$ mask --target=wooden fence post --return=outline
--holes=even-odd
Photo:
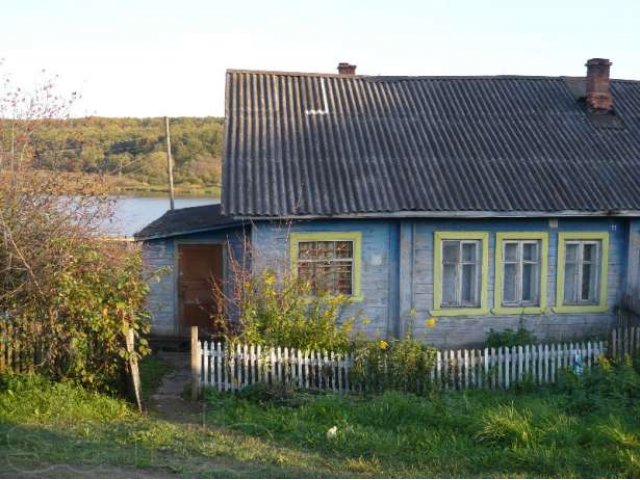
[[[137,353],[135,351],[135,336],[133,328],[129,328],[127,332],[126,343],[129,359],[129,366],[133,391],[139,411],[142,412],[143,408],[139,368]]]
[[[191,399],[195,400],[200,397],[201,385],[201,354],[198,333],[198,326],[192,326],[191,331]]]

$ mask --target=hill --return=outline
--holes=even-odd
[[[82,174],[98,174],[106,176],[115,190],[144,190],[165,189],[167,184],[164,118],[119,118],[88,117],[83,118],[60,120],[47,120],[32,130],[30,141],[33,152],[34,168]],[[216,190],[220,182],[223,129],[223,119],[212,117],[199,118],[189,117],[171,118],[171,138],[175,181],[178,191],[184,193],[200,193],[204,190]]]

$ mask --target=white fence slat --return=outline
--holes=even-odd
[[[491,384],[490,383],[489,375],[490,375],[490,349],[485,347],[483,351],[484,351],[483,372],[483,385],[489,388]]]
[[[517,347],[518,361],[518,369],[517,378],[518,382],[521,382],[524,378],[524,350],[522,345],[521,345]]]
[[[491,347],[491,353],[489,356],[489,375],[491,382],[491,389],[495,389],[497,385],[496,371],[497,373],[496,365],[497,355],[495,347]]]
[[[454,350],[450,350],[449,356],[448,375],[448,380],[450,388],[453,389],[455,388],[455,352]]]
[[[462,353],[460,349],[458,349],[456,353],[456,364],[454,384],[454,388],[462,388],[462,382],[463,384],[462,375]]]
[[[427,383],[444,390],[459,390],[473,388],[507,389],[527,379],[541,385],[557,382],[560,370],[573,368],[574,358],[580,358],[585,371],[589,371],[597,364],[599,356],[607,353],[607,341],[594,341],[551,344],[543,344],[477,349],[452,349],[436,351],[433,367],[424,378],[418,378],[412,388],[422,391]],[[315,390],[326,390],[341,394],[351,392],[350,373],[353,363],[353,355],[326,351],[305,351],[276,346],[264,349],[260,346],[245,344],[228,345],[218,342],[204,340],[199,342],[201,353],[201,382],[204,387],[235,391],[258,382],[265,382],[270,384],[289,383],[297,387]],[[615,329],[611,331],[609,348],[619,356],[640,352],[640,329],[636,327]],[[374,386],[367,386],[366,379],[364,385],[356,388],[365,391]]]

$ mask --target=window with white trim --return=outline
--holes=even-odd
[[[540,279],[541,261],[540,257],[541,245],[540,240],[504,240],[502,245],[503,251],[502,259],[503,277],[502,306],[507,307],[540,306]]]
[[[594,305],[599,303],[600,281],[599,276],[601,252],[601,240],[565,240],[564,267],[564,294],[563,305]]]
[[[309,283],[312,295],[327,294],[339,294],[352,295],[354,288],[354,242],[350,240],[326,241],[298,241],[297,271],[299,279]]]
[[[443,240],[441,244],[442,252],[442,277],[441,281],[442,291],[441,308],[459,307],[480,307],[481,269],[481,240]]]

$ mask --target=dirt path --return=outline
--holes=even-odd
[[[166,420],[181,423],[201,423],[202,419],[204,404],[200,402],[184,400],[183,394],[189,388],[191,379],[190,362],[189,354],[184,352],[159,352],[159,356],[168,363],[171,369],[169,373],[164,376],[160,385],[150,397],[149,402],[150,412],[154,413]]]

